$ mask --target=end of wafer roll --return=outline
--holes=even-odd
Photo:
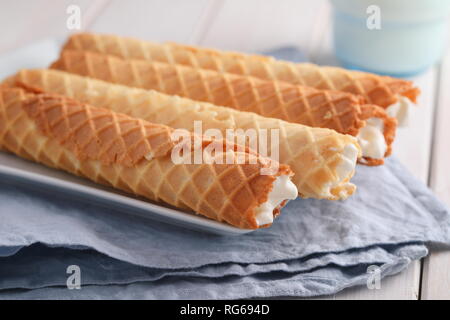
[[[361,118],[365,123],[363,127],[358,130],[357,138],[362,150],[362,156],[359,160],[360,163],[372,166],[376,166],[384,164],[384,159],[392,154],[392,145],[395,138],[397,126],[397,121],[395,118],[389,117],[386,111],[381,107],[374,105],[361,105],[362,114]]]
[[[217,169],[222,175],[222,171],[229,171],[229,167],[237,164],[243,171],[246,177],[252,176],[250,184],[253,195],[249,194],[247,190],[243,190],[234,194],[233,199],[236,203],[233,207],[240,207],[242,202],[249,205],[246,209],[242,209],[242,213],[245,217],[246,224],[244,227],[250,229],[266,228],[271,226],[275,219],[289,200],[293,200],[297,198],[299,193],[297,188],[291,179],[295,175],[289,165],[283,164],[269,157],[262,156],[247,146],[238,145],[234,142],[229,140],[215,139],[209,137],[201,136],[183,129],[177,129],[174,133],[174,140],[179,141],[175,148],[182,147],[185,141],[179,139],[180,135],[188,137],[188,141],[192,142],[188,148],[189,152],[183,152],[182,161],[176,163],[183,164],[185,158],[190,166],[191,162],[195,167],[195,160],[192,162],[193,154],[199,150],[195,147],[197,139],[202,140],[196,144],[200,146],[203,159],[206,163],[216,164]],[[240,185],[240,181],[236,180],[234,181],[227,181],[223,183],[230,186],[235,184]],[[238,225],[238,221],[226,220],[229,224]],[[233,215],[229,215],[227,219],[233,219]],[[228,175],[236,177],[236,173]],[[240,221],[239,225],[243,227]],[[228,180],[229,176],[224,179]]]
[[[252,211],[252,220],[254,219],[257,228],[265,228],[271,226],[275,218],[281,213],[281,209],[286,205],[288,201],[296,199],[298,195],[298,190],[294,183],[291,180],[293,173],[288,165],[281,164],[278,169],[277,173],[271,176],[276,179],[274,179],[267,190],[263,194],[267,195],[259,201]]]
[[[419,88],[414,86],[413,82],[407,80],[395,78],[387,76],[380,77],[392,92],[392,101],[385,100],[381,99],[381,96],[374,92],[372,97],[373,103],[386,108],[390,105],[397,102],[400,97],[405,97],[409,99],[413,103],[417,103],[417,99],[421,92]]]

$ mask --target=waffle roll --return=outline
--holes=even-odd
[[[173,138],[174,129],[160,124],[156,124],[105,109],[90,106],[69,98],[53,94],[38,94],[16,88],[1,88],[0,93],[0,144],[2,148],[21,157],[89,179],[95,182],[103,184],[156,201],[161,201],[184,210],[189,210],[218,221],[223,221],[240,228],[253,229],[270,226],[288,199],[293,199],[292,190],[297,195],[296,187],[288,180],[293,173],[287,165],[277,164],[275,174],[265,175],[261,174],[261,170],[273,165],[274,161],[223,140],[215,140],[186,133],[190,139],[199,139],[202,149],[214,144],[224,146],[222,153],[218,152],[208,154],[212,157],[230,156],[232,158],[242,156],[256,161],[242,164],[221,164],[213,162],[208,164],[173,163],[173,152],[179,145],[179,141]],[[278,198],[273,195],[276,190],[281,191],[280,186],[289,185],[292,189],[278,193]]]
[[[354,173],[357,156],[360,150],[355,138],[349,135],[343,135],[329,129],[315,128],[288,122],[279,119],[263,117],[254,113],[238,111],[233,109],[164,94],[159,92],[112,84],[103,81],[55,70],[44,69],[40,70],[22,70],[4,82],[6,86],[20,85],[36,91],[65,95],[95,106],[106,108],[154,123],[164,124],[174,128],[183,128],[191,131],[195,129],[194,120],[202,121],[203,130],[212,129],[219,129],[225,137],[226,129],[254,129],[258,132],[262,129],[270,130],[279,129],[279,161],[290,166],[295,175],[292,177],[301,197],[333,200],[344,199],[352,194],[356,188],[350,181]]]
[[[177,95],[199,101],[208,102],[242,111],[253,112],[266,117],[270,117],[308,126],[333,129],[340,133],[353,135],[364,140],[362,164],[379,165],[384,163],[384,158],[390,155],[396,130],[396,120],[389,117],[383,109],[374,105],[362,105],[360,99],[353,95],[343,92],[320,90],[308,87],[294,85],[278,81],[267,81],[256,78],[178,65],[140,60],[126,60],[113,56],[83,51],[65,50],[51,68],[65,71],[118,84],[147,89],[151,89],[172,95]],[[370,130],[364,130],[364,137],[359,137],[360,132],[370,123]],[[372,114],[373,118],[366,118]]]
[[[205,48],[188,46],[174,43],[159,44],[136,39],[102,34],[80,33],[71,36],[65,45],[65,49],[83,50],[112,55],[127,59],[142,59],[190,66],[224,72],[261,78],[262,79],[283,81],[298,85],[310,86],[318,89],[337,90],[363,96],[366,103],[379,105],[384,108],[394,105],[403,97],[415,103],[420,90],[413,86],[412,82],[385,76],[381,76],[364,72],[352,71],[336,67],[320,66],[308,63],[296,63],[278,60],[271,57],[265,56],[222,51]]]

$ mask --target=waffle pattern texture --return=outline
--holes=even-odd
[[[225,222],[240,228],[256,229],[255,208],[266,201],[277,175],[292,175],[288,166],[279,165],[277,173],[270,175],[261,175],[261,169],[270,165],[273,161],[257,156],[256,164],[176,164],[172,161],[171,152],[176,145],[171,136],[173,129],[166,126],[149,122],[113,112],[107,109],[93,107],[59,95],[29,93],[21,89],[2,88],[0,92],[0,145],[5,149],[22,157],[87,178],[100,183],[156,201],[162,201],[182,209],[188,209],[212,219]],[[249,158],[254,154],[232,145],[223,152],[233,157],[245,156]],[[200,137],[203,147],[215,143],[225,143]],[[283,202],[281,206],[274,210],[274,215],[279,214]]]
[[[154,123],[164,124],[174,128],[181,128],[194,131],[194,121],[198,120],[202,122],[202,130],[219,129],[224,137],[227,129],[256,129],[258,136],[260,128],[270,130],[279,129],[279,156],[280,162],[289,165],[295,174],[292,179],[296,185],[302,197],[323,198],[332,200],[345,199],[353,193],[356,187],[350,183],[350,179],[353,175],[354,171],[346,177],[339,177],[338,167],[347,162],[355,167],[355,159],[346,158],[344,150],[346,146],[352,145],[359,149],[356,139],[352,136],[340,134],[331,129],[314,128],[287,122],[278,119],[262,117],[254,113],[237,111],[232,109],[169,95],[158,92],[112,84],[103,81],[80,76],[56,70],[22,70],[7,80],[4,84],[11,86],[20,85],[40,91],[68,96],[95,106],[106,108]],[[272,144],[268,133],[268,142]]]
[[[178,64],[236,74],[256,77],[268,80],[276,80],[288,82],[293,84],[309,86],[319,89],[338,90],[362,96],[366,103],[375,104],[385,108],[398,101],[398,96],[404,96],[415,102],[420,93],[419,89],[413,86],[412,82],[385,76],[381,76],[369,73],[346,70],[342,68],[321,66],[307,63],[295,63],[277,60],[270,57],[215,50],[172,43],[160,44],[129,38],[101,34],[80,33],[71,36],[65,45],[65,49],[85,50],[95,52],[115,55],[122,58],[131,59],[141,59],[158,61],[173,64]]]
[[[290,122],[315,127],[329,128],[344,134],[356,135],[366,123],[364,120],[371,116],[381,117],[385,123],[385,138],[388,148],[385,157],[391,153],[391,144],[394,138],[396,129],[396,123],[394,119],[390,119],[382,108],[374,105],[361,105],[361,100],[355,96],[347,93],[334,91],[320,90],[308,87],[294,85],[278,81],[267,81],[255,78],[172,64],[139,60],[126,60],[112,56],[85,51],[65,50],[57,61],[53,63],[52,68],[119,84],[146,89],[151,89],[172,95],[177,95],[195,100],[213,103],[217,105],[230,107],[237,110],[257,113],[263,116],[277,118]],[[384,159],[376,159],[366,158],[364,163],[371,165],[376,165],[384,163]]]

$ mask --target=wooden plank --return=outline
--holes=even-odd
[[[394,149],[393,153],[397,158],[401,160],[402,164],[407,167],[412,174],[425,183],[428,183],[428,179],[430,164],[433,133],[433,123],[435,107],[435,94],[437,83],[436,79],[438,73],[436,68],[432,68],[420,76],[411,79],[422,91],[418,101],[418,107],[411,110],[408,127],[399,128],[396,139],[394,143]]]
[[[337,300],[417,300],[419,291],[418,284],[418,280],[420,277],[420,261],[415,261],[404,271],[402,273],[382,279],[380,283],[380,289],[376,289],[370,290],[364,286],[349,288],[329,298]]]
[[[430,162],[430,152],[431,148],[434,105],[434,96],[436,85],[436,78],[437,70],[434,68],[421,75],[412,79],[422,89],[422,94],[419,100],[419,107],[411,111],[410,123],[408,127],[399,129],[394,146],[394,154],[407,168],[414,175],[425,183],[427,182]],[[397,275],[384,279],[381,290],[370,290],[364,287],[346,289],[341,293],[329,298],[338,299],[418,299],[419,295],[421,265],[420,261],[413,261],[407,270]],[[314,46],[310,54],[312,61],[319,64],[333,65],[337,65],[338,62],[333,53],[332,36],[332,27],[331,8],[328,4],[323,10],[324,21],[328,21],[322,27],[326,30],[324,35],[320,38],[319,45]]]
[[[446,123],[450,118],[450,92],[447,90],[450,85],[450,53],[443,62],[441,68],[440,87],[436,113],[435,131],[435,135],[430,176],[430,186],[440,199],[450,206],[450,150],[449,146],[450,130],[450,126]],[[446,251],[434,251],[424,260],[424,266],[422,282],[422,293],[421,298],[428,300],[433,299],[446,300],[450,300],[450,252]]]
[[[300,47],[306,52],[310,47],[316,24],[321,21],[317,21],[317,14],[326,1],[284,0],[285,1],[271,0],[260,1],[256,0],[249,0],[243,1],[225,0],[220,11],[214,19],[200,43],[201,45],[223,49],[247,52],[258,52],[282,46],[293,46]]]
[[[333,46],[332,13],[332,8],[330,3],[326,2],[321,8],[320,19],[323,22],[317,27],[321,34],[317,33],[316,34],[315,38],[311,40],[312,45],[309,54],[309,58],[311,62],[321,65],[338,65],[338,62],[334,54]]]
[[[434,251],[425,259],[424,264],[421,300],[450,300],[450,252],[446,251]]]
[[[120,0],[112,0],[91,26],[89,30],[97,32],[110,33],[126,36],[131,36],[153,41],[174,41],[186,43],[191,43],[196,36],[204,27],[202,23],[206,15],[210,14],[210,7],[213,6],[215,1],[201,0],[193,0],[189,1],[181,0],[173,0],[169,1],[163,0],[135,0],[132,2]]]
[[[72,31],[67,28],[66,22],[69,16],[66,11],[69,5],[78,5],[81,10],[81,27],[83,28],[93,17],[93,10],[98,8],[99,1],[79,0],[62,0],[58,1],[46,0],[35,1],[19,0],[13,1],[4,1],[0,2],[0,19],[3,29],[0,45],[0,53],[5,52],[43,38],[61,37]]]

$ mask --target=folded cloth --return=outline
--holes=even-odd
[[[327,265],[321,268],[286,271],[290,263],[274,263],[269,266],[282,268],[266,273],[247,273],[237,271],[243,267],[236,264],[232,267],[226,265],[212,266],[205,266],[202,271],[196,270],[179,271],[163,277],[156,277],[150,269],[138,268],[126,263],[110,263],[97,252],[71,251],[65,262],[54,258],[55,251],[39,267],[47,271],[45,276],[49,275],[54,286],[31,290],[16,289],[0,292],[1,299],[132,299],[231,299],[255,297],[282,297],[295,296],[300,297],[329,294],[350,286],[366,284],[368,279],[367,271],[374,261],[378,261],[381,277],[399,272],[408,266],[411,260],[423,257],[427,251],[423,245],[413,244],[409,245],[393,246],[388,251],[382,248],[352,253],[350,258],[346,252],[331,259],[335,265]],[[96,285],[82,285],[81,290],[69,290],[61,285],[64,271],[67,267],[67,263],[75,263],[82,271],[83,282]],[[223,275],[216,277],[207,274],[208,269],[214,273],[220,272],[230,267],[228,276]],[[307,264],[300,259],[292,262],[298,266]],[[348,262],[353,260],[360,264],[346,266],[344,260]],[[32,261],[33,254],[26,253],[28,261]],[[16,272],[29,272],[26,266]],[[36,276],[34,286],[38,287],[40,281]],[[43,252],[36,248],[40,260]],[[120,284],[125,278],[129,284]],[[19,281],[19,287],[25,282]],[[48,269],[49,261],[52,268]],[[20,259],[11,263],[18,263]],[[371,261],[366,261],[364,257]]]
[[[397,160],[390,158],[385,166],[374,168],[359,166],[354,180],[358,187],[357,193],[351,198],[342,202],[308,199],[291,201],[271,228],[236,237],[220,237],[192,231],[133,216],[118,209],[97,206],[51,190],[21,185],[5,177],[0,177],[0,299],[50,298],[63,299],[99,299],[103,298],[138,299],[230,299],[284,296],[315,296],[335,293],[347,287],[365,284],[370,277],[369,266],[379,266],[380,276],[384,277],[404,270],[412,260],[419,259],[428,253],[424,243],[450,246],[450,212],[431,192],[425,185],[413,178]],[[68,277],[67,268],[72,265],[79,266],[82,290],[67,290],[66,283]]]

